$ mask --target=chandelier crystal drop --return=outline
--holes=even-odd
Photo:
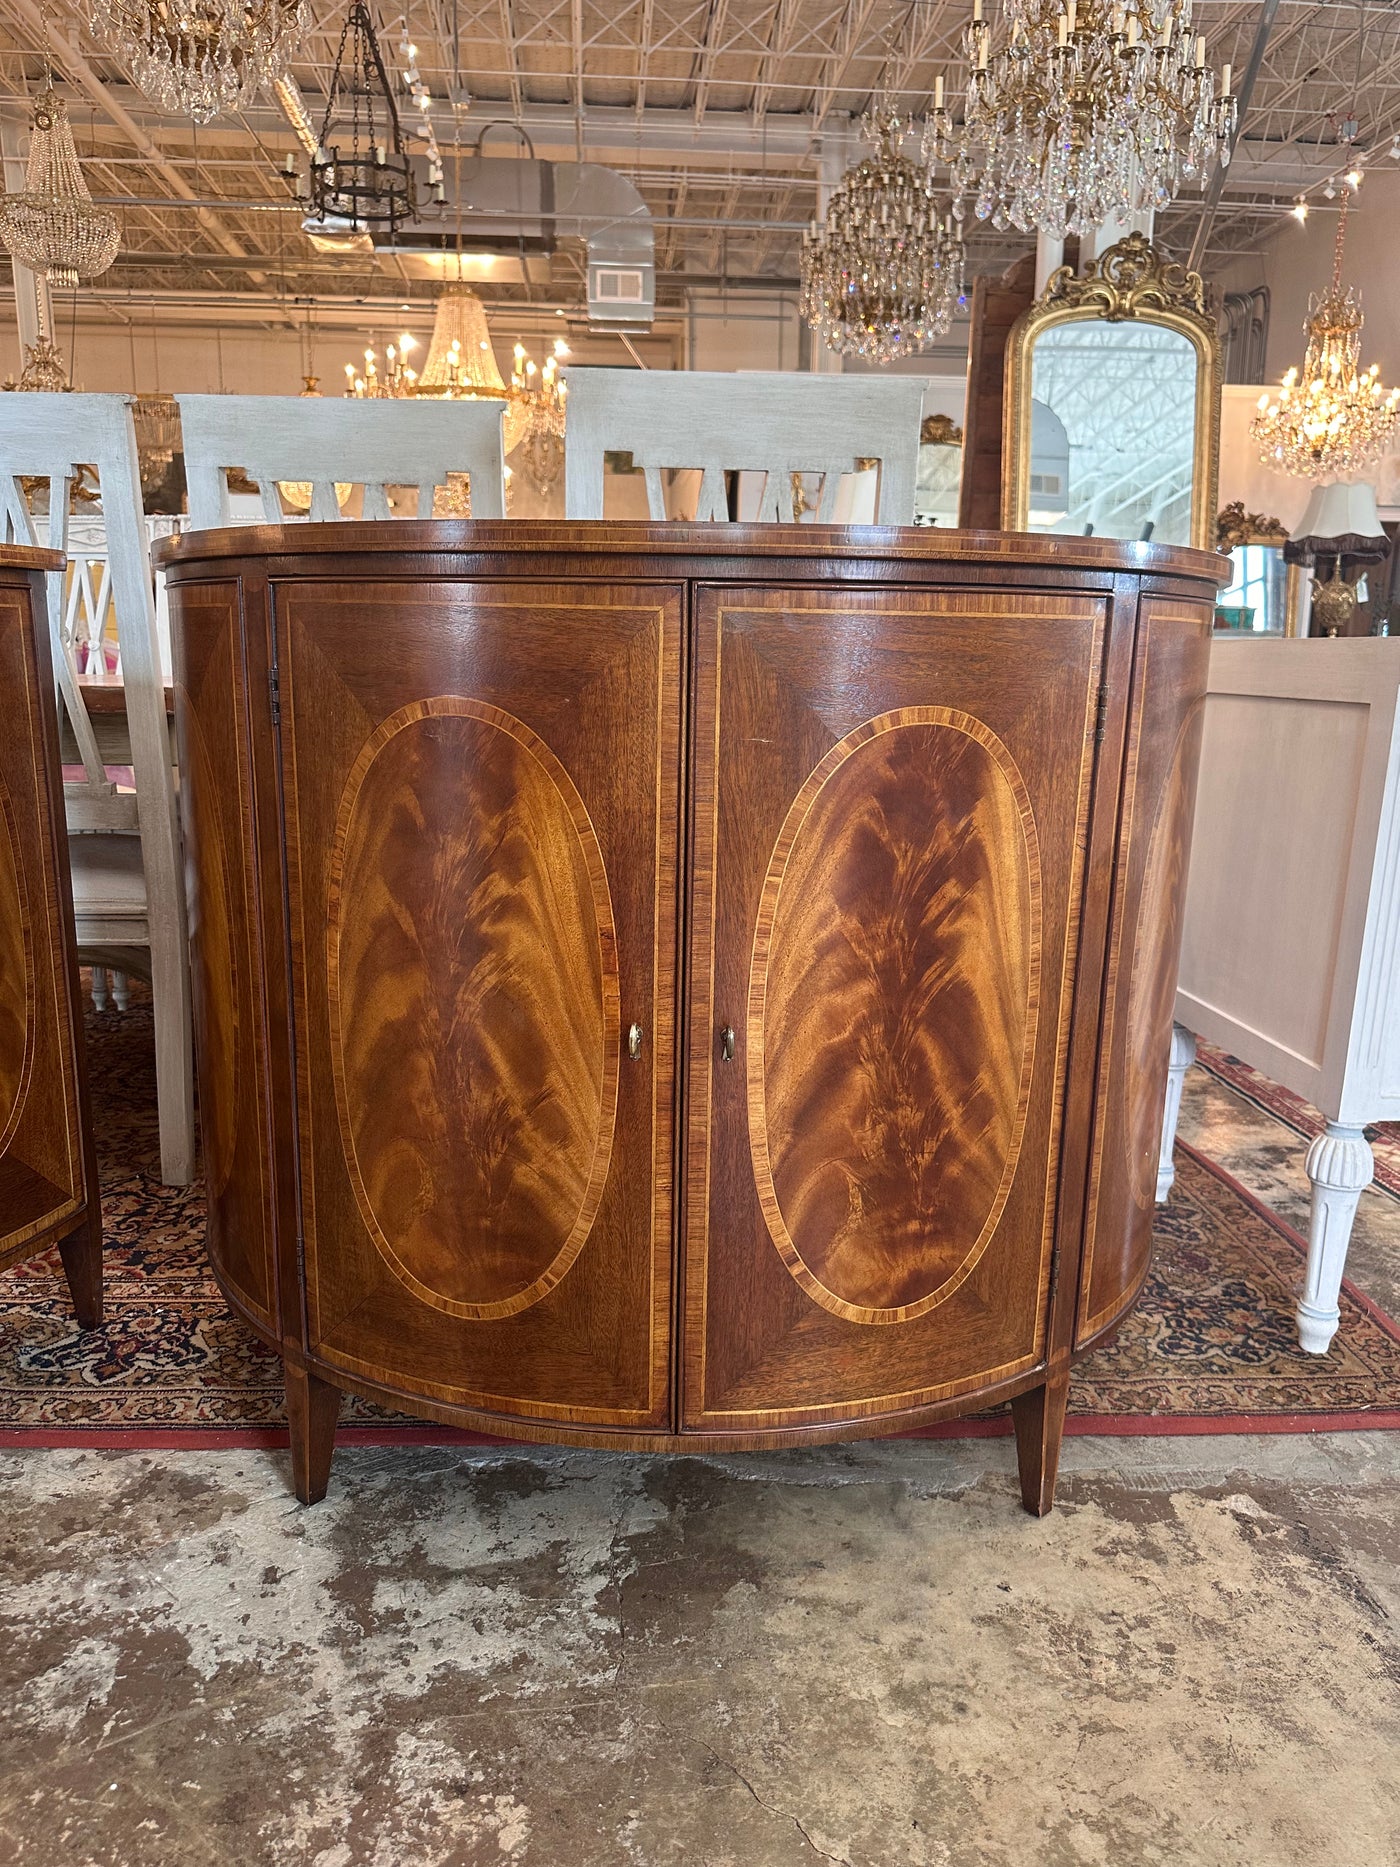
[[[79,164],[66,105],[49,84],[34,100],[25,190],[0,198],[0,238],[13,258],[61,289],[106,272],[116,257],[121,237],[116,215],[93,204]]]
[[[1378,380],[1378,365],[1360,369],[1363,316],[1356,293],[1341,282],[1349,196],[1344,192],[1338,224],[1331,282],[1321,297],[1312,299],[1305,325],[1307,344],[1301,374],[1295,366],[1287,371],[1277,397],[1262,396],[1250,428],[1263,462],[1272,469],[1315,481],[1354,480],[1388,448],[1400,409],[1400,387],[1387,393]]]
[[[962,294],[964,263],[960,229],[936,196],[932,175],[901,154],[909,123],[892,107],[882,104],[863,122],[862,131],[873,152],[849,170],[831,196],[824,219],[804,233],[801,258],[801,314],[832,351],[882,363],[921,352],[948,329]]]
[[[1204,39],[1193,35],[1191,0],[1004,0],[998,43],[978,1],[963,41],[970,70],[963,123],[958,127],[939,96],[925,130],[925,159],[949,163],[961,215],[963,195],[971,194],[977,218],[1054,238],[1091,231],[1109,219],[1164,206],[1188,180],[1204,181],[1216,163],[1228,163],[1237,110],[1226,65],[1219,90],[1205,59]]]
[[[128,68],[140,90],[163,111],[202,123],[253,104],[261,87],[276,83],[283,75],[308,23],[306,0],[89,0],[87,15],[94,32]]]

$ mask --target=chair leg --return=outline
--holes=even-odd
[[[59,1242],[60,1255],[74,1308],[80,1327],[86,1330],[99,1327],[103,1319],[103,1274],[101,1209],[98,1203],[84,1220],[81,1226]]]
[[[327,1491],[342,1391],[287,1360],[284,1369],[294,1491],[303,1505],[311,1505],[323,1499]]]
[[[184,1186],[194,1178],[195,1166],[192,1029],[188,974],[183,943],[153,944],[151,958],[161,1170],[163,1183]]]
[[[1043,1517],[1052,1508],[1069,1390],[1069,1370],[1066,1364],[1043,1385],[1013,1398],[1011,1406],[1015,1430],[1022,1501],[1027,1513]]]

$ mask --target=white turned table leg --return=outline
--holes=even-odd
[[[108,975],[106,969],[98,966],[92,966],[90,972],[92,1001],[94,1010],[99,1013],[106,1011],[108,1001]]]
[[[1325,1354],[1340,1322],[1338,1295],[1359,1197],[1374,1177],[1374,1154],[1361,1129],[1328,1121],[1325,1132],[1311,1143],[1305,1165],[1312,1189],[1310,1238],[1304,1290],[1297,1312],[1300,1345],[1307,1354]]]
[[[1173,1023],[1165,1098],[1164,1114],[1156,1189],[1156,1203],[1163,1203],[1167,1198],[1175,1179],[1174,1148],[1182,1098],[1185,1074],[1196,1059],[1197,1045],[1194,1035],[1179,1024]]]

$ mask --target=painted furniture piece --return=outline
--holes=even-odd
[[[110,594],[115,606],[125,704],[123,720],[98,722],[81,685],[64,569],[48,577],[49,623],[58,691],[65,762],[75,775],[64,786],[79,949],[101,967],[148,974],[153,996],[162,1178],[169,1184],[188,1184],[194,1173],[193,1065],[187,930],[171,744],[165,707],[154,588],[130,399],[122,395],[12,393],[0,397],[0,496],[10,537],[37,544],[38,527],[30,505],[35,476],[47,481],[47,544],[67,553],[70,485],[82,463],[96,467],[102,500]]]
[[[77,1318],[84,1328],[96,1327],[102,1319],[102,1226],[82,1032],[79,984],[44,577],[62,573],[62,553],[0,546],[0,683],[6,731],[0,736],[0,1270],[58,1243]]]
[[[835,518],[842,481],[865,458],[881,462],[875,522],[912,525],[924,387],[922,378],[841,377],[783,372],[658,372],[588,368],[569,372],[564,506],[569,519],[604,518],[604,455],[625,452],[645,474],[649,514],[656,522],[667,518],[664,471],[701,470],[694,518],[704,521],[729,520],[726,472],[763,476],[754,519],[767,523],[794,519],[793,473],[822,476],[817,518],[824,523]]]
[[[1184,1074],[1201,1035],[1318,1107],[1328,1124],[1306,1153],[1313,1205],[1308,1262],[1297,1317],[1301,1347],[1324,1354],[1339,1325],[1338,1294],[1357,1203],[1375,1170],[1364,1124],[1400,1118],[1400,646],[1388,639],[1224,639],[1212,651],[1170,1080],[1157,1194],[1165,1199],[1172,1181],[1171,1153]]]
[[[312,397],[189,395],[178,396],[191,528],[228,525],[232,518],[227,473],[239,468],[258,484],[265,519],[279,524],[284,516],[277,482],[310,484],[310,518],[315,522],[341,519],[336,483],[363,485],[363,519],[389,519],[388,487],[398,485],[417,487],[419,509],[432,512],[435,489],[449,485],[449,475],[468,474],[473,514],[484,519],[505,517],[502,401],[356,400]]]
[[[194,534],[164,548],[174,627],[212,1260],[230,1303],[285,1360],[297,1495],[323,1495],[341,1390],[503,1435],[627,1449],[763,1448],[890,1433],[1010,1399],[1028,1509],[1050,1507],[1071,1359],[1115,1327],[1146,1275],[1197,736],[1219,559],[1187,551],[909,529],[520,522],[270,527]]]

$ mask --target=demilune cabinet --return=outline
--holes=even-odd
[[[635,1449],[760,1448],[887,1433],[1010,1399],[1028,1509],[1049,1508],[1072,1358],[1122,1319],[1146,1273],[1202,695],[1219,561],[1200,553],[1024,536],[836,528],[447,522],[302,526],[192,534],[168,546],[211,1255],[229,1302],[285,1359],[296,1491],[307,1502],[325,1492],[341,1391],[495,1434]]]

